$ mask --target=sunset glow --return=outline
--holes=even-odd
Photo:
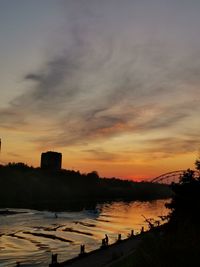
[[[43,0],[29,0],[9,1],[3,0],[0,4],[0,34],[1,40],[0,55],[1,59],[0,68],[0,136],[2,143],[0,163],[5,164],[9,162],[22,162],[39,167],[41,152],[51,150],[63,153],[63,168],[78,170],[83,173],[95,170],[102,177],[117,177],[138,180],[157,176],[165,172],[194,167],[193,163],[198,155],[200,144],[199,132],[200,128],[199,116],[200,112],[200,68],[199,47],[200,39],[199,14],[200,2],[196,1],[129,0],[117,1],[111,0],[105,1],[89,0],[85,1]]]

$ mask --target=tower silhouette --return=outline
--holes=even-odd
[[[42,153],[41,156],[41,167],[42,169],[51,170],[60,170],[62,165],[62,154],[58,152],[48,151],[49,152]]]

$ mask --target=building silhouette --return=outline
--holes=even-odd
[[[49,151],[41,154],[41,169],[56,171],[60,170],[62,166],[62,154],[58,152]]]

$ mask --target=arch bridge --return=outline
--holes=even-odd
[[[187,171],[188,170],[175,170],[177,171],[172,171],[158,176],[154,178],[148,180],[149,182],[156,183],[170,184],[174,182],[174,183],[178,183],[180,179],[180,178],[183,174],[183,173]],[[197,177],[199,173],[197,171],[193,170],[191,171],[194,171],[194,176]]]

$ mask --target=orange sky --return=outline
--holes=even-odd
[[[22,161],[30,165],[39,166],[41,152],[50,150],[63,152],[63,167],[88,172],[95,170],[102,176],[139,179],[153,177],[169,171],[192,168],[199,151],[200,143],[199,131],[200,127],[199,117],[200,111],[200,68],[199,47],[200,39],[199,14],[200,2],[196,1],[189,2],[177,0],[161,1],[156,0],[148,1],[131,0],[117,1],[112,0],[100,1],[81,0],[71,1],[32,0],[28,1],[4,1],[0,3],[0,35],[1,39],[0,56],[0,136],[2,143],[1,163]]]
[[[146,178],[151,178],[170,171],[179,170],[189,168],[194,168],[194,162],[197,156],[197,152],[181,153],[177,153],[172,156],[163,152],[150,152],[145,151],[145,146],[143,148],[145,152],[141,151],[142,144],[135,144],[135,148],[131,148],[124,151],[123,142],[124,141],[115,139],[114,141],[109,140],[104,144],[96,146],[96,143],[88,145],[86,150],[85,145],[81,146],[70,146],[67,148],[53,147],[52,150],[62,152],[63,158],[62,167],[68,169],[78,170],[83,173],[87,173],[96,169],[101,177],[115,177],[126,178],[136,180],[140,180]],[[14,162],[23,162],[36,167],[40,165],[40,155],[42,151],[47,151],[49,147],[41,149],[38,148],[29,141],[30,135],[29,133],[27,142],[25,139],[25,133],[21,133],[13,134],[12,131],[6,131],[5,136],[2,140],[1,163]],[[36,133],[31,134],[32,139]],[[107,152],[102,148],[107,147]],[[127,139],[125,139],[124,143],[126,143]]]

